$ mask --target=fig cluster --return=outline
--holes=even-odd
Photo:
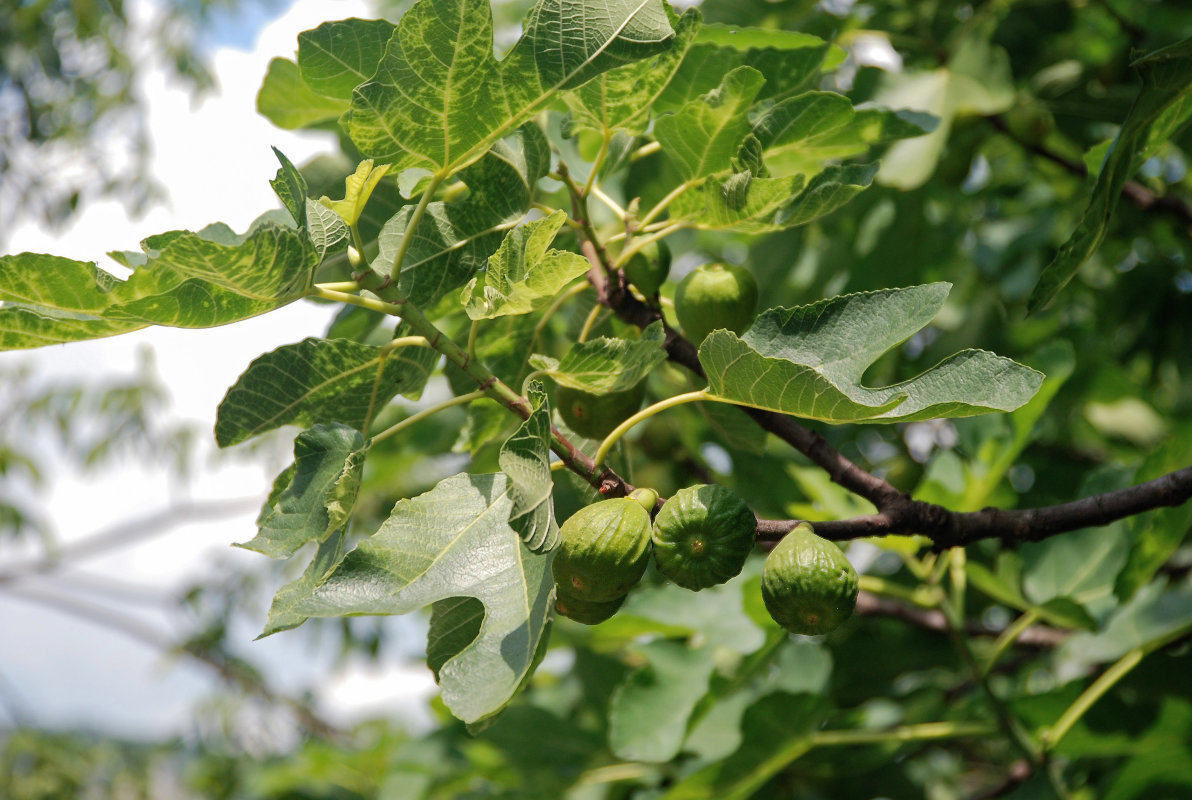
[[[622,606],[630,590],[643,578],[652,551],[658,572],[680,586],[695,591],[726,582],[740,573],[755,543],[756,519],[739,495],[720,485],[694,485],[680,490],[666,501],[651,524],[650,513],[658,501],[657,492],[640,488],[627,497],[599,501],[580,510],[563,524],[553,566],[556,589],[556,611],[572,620],[593,625],[607,620]],[[803,522],[783,538],[766,559],[761,580],[762,599],[769,614],[782,627],[796,634],[817,635],[833,631],[851,615],[858,595],[858,575],[837,545],[816,535],[810,525]]]

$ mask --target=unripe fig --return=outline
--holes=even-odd
[[[624,420],[640,409],[645,396],[646,384],[644,380],[627,390],[599,395],[560,385],[556,391],[556,405],[565,423],[578,434],[591,439],[602,439]]]
[[[625,595],[642,577],[649,557],[650,537],[650,517],[648,509],[653,509],[658,494],[648,489],[638,489],[628,497],[603,500],[580,509],[565,522],[560,530],[560,542],[553,561],[554,580],[570,597],[590,603],[609,602]]]
[[[783,538],[767,557],[762,573],[762,594],[765,605],[772,618],[788,631],[808,635],[825,634],[835,629],[853,614],[859,587],[857,573],[840,548],[832,542],[816,535],[810,525],[802,523]]]
[[[633,254],[623,268],[627,280],[643,294],[649,297],[655,294],[668,277],[671,261],[671,253],[669,247],[660,239],[648,244]]]
[[[681,281],[675,295],[675,311],[685,336],[697,347],[712,330],[723,328],[739,334],[745,331],[752,323],[758,298],[758,288],[755,280],[748,270],[732,264],[707,264],[696,268]]]
[[[657,567],[661,573],[678,585],[695,591],[724,582],[739,574],[754,544],[756,529],[756,518],[741,498],[729,489],[718,485],[697,485],[682,489],[669,498],[656,516],[652,536]]]
[[[556,585],[556,611],[560,614],[573,620],[588,625],[596,625],[610,618],[624,603],[626,594],[608,601],[590,601],[573,596],[564,586]]]

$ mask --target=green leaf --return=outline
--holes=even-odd
[[[816,36],[801,32],[731,26],[719,24],[705,24],[700,27],[680,66],[655,105],[655,113],[678,109],[716,88],[723,76],[742,66],[748,66],[760,72],[767,80],[757,99],[778,99],[812,87],[822,67],[830,68],[843,60],[844,52]]]
[[[938,119],[938,124],[929,134],[896,143],[885,153],[877,179],[879,184],[905,190],[915,189],[924,184],[933,174],[946,145],[955,119],[967,115],[990,115],[1007,111],[1015,104],[1015,87],[1008,54],[1004,49],[990,43],[996,22],[990,17],[972,26],[952,47],[954,54],[945,67],[925,72],[884,73],[881,86],[872,101],[878,105],[895,109],[907,109],[927,113]]]
[[[290,213],[299,228],[306,227],[307,189],[307,184],[301,173],[285,155],[277,148],[273,146],[273,152],[281,164],[276,176],[270,183],[284,206]]]
[[[764,645],[764,635],[744,611],[742,586],[746,579],[741,576],[727,583],[694,593],[673,584],[641,586],[634,590],[616,616],[594,629],[592,633],[594,640],[602,643],[627,642],[651,633],[675,637],[694,637],[715,647],[729,648],[741,653],[751,653]]]
[[[674,26],[675,39],[667,49],[653,58],[626,65],[605,72],[572,91],[565,93],[564,99],[579,124],[586,124],[602,131],[623,130],[635,133],[645,133],[654,104],[678,69],[700,26],[700,11],[694,8],[687,10]]]
[[[474,597],[485,605],[486,615],[474,640],[440,666],[437,676],[445,704],[459,719],[474,723],[503,709],[532,668],[540,639],[548,624],[553,591],[550,556],[531,554],[507,522],[513,506],[508,480],[502,475],[460,475],[443,480],[431,491],[412,499],[399,501],[379,531],[350,552],[321,584],[301,596],[293,596],[282,609],[275,604],[266,632],[278,630],[274,615],[294,619],[362,614],[403,614],[449,598]]]
[[[494,318],[507,315],[529,313],[545,305],[568,283],[587,272],[590,265],[586,258],[576,253],[548,248],[567,218],[565,211],[557,210],[548,217],[530,222],[515,228],[508,233],[495,254],[488,259],[488,266],[482,276],[473,277],[462,291],[461,298],[469,317],[474,320]]]
[[[1043,603],[1057,597],[1070,599],[1084,606],[1114,604],[1113,589],[1115,579],[1127,558],[1128,536],[1124,522],[1120,521],[1105,526],[1083,529],[1021,546],[1024,563],[1022,581],[1023,592],[1033,603]],[[1080,495],[1089,496],[1126,488],[1131,482],[1134,470],[1121,468],[1104,468],[1092,473],[1082,485]]]
[[[1004,423],[986,437],[964,461],[953,450],[941,451],[932,460],[923,479],[915,491],[916,499],[939,504],[956,511],[976,511],[988,505],[1019,456],[1034,437],[1036,425],[1060,389],[1072,374],[1075,366],[1075,355],[1072,345],[1064,340],[1053,340],[1029,356],[1025,363],[1046,375],[1040,389],[1030,401],[1004,418]]]
[[[639,339],[635,340],[601,337],[574,344],[560,361],[540,355],[531,356],[531,365],[548,375],[560,385],[598,394],[623,391],[636,385],[667,358],[663,345],[665,335],[661,323],[656,322],[643,330]]]
[[[1125,183],[1137,166],[1137,155],[1147,142],[1151,128],[1166,110],[1192,95],[1192,37],[1154,52],[1134,62],[1139,71],[1143,86],[1127,114],[1098,176],[1083,217],[1072,235],[1042,272],[1028,302],[1028,312],[1034,312],[1047,305],[1093,254],[1107,235],[1110,221]]]
[[[1128,603],[1122,606],[1111,615],[1099,632],[1074,635],[1063,643],[1057,657],[1064,660],[1071,659],[1082,665],[1104,663],[1116,660],[1136,647],[1147,651],[1192,632],[1192,582],[1185,579],[1181,585],[1168,586],[1166,580],[1155,581],[1141,588]]]
[[[181,231],[153,236],[143,241],[144,255],[111,254],[136,271],[123,282],[91,263],[29,253],[0,257],[0,300],[16,305],[0,308],[0,332],[7,347],[15,349],[113,335],[155,324],[192,328],[211,327],[230,323],[277,309],[306,295],[315,263],[315,253],[304,233],[266,219],[241,237],[220,224],[196,233]]]
[[[660,0],[607,0],[598,7],[576,0],[541,0],[525,21],[522,37],[502,63],[494,58],[492,17],[489,0],[421,0],[404,14],[373,79],[355,89],[347,125],[352,140],[365,155],[401,168],[420,167],[445,175],[473,161],[503,135],[540,110],[560,90],[579,84],[610,68],[660,51],[673,36]]]
[[[1050,625],[1068,629],[1096,630],[1098,624],[1080,604],[1067,598],[1053,597],[1040,604],[1034,603],[1026,598],[1020,588],[1021,583],[1022,559],[1016,551],[1002,551],[997,558],[996,572],[973,560],[966,561],[965,569],[967,578],[971,585],[998,603],[1025,613],[1033,613]]]
[[[380,181],[389,170],[389,165],[374,166],[372,159],[366,159],[359,164],[353,175],[347,177],[345,181],[345,197],[341,200],[332,200],[326,197],[319,198],[321,203],[338,214],[349,226],[357,224],[368,200]]]
[[[836,210],[870,185],[877,170],[877,164],[830,165],[807,183],[804,176],[769,178],[756,177],[747,172],[724,177],[714,175],[698,186],[679,195],[669,208],[671,219],[685,221],[694,227],[716,230],[730,230],[751,233],[766,233],[805,224]]]
[[[24,253],[11,256],[0,256],[0,298],[5,304],[0,310],[0,347],[6,350],[30,348],[113,335],[143,328],[147,323],[131,320],[99,318],[103,311],[112,304],[112,289],[120,284],[119,279],[90,262],[83,262],[50,255]]]
[[[254,539],[239,546],[276,558],[289,557],[308,541],[323,541],[332,533],[345,526],[355,503],[368,447],[364,437],[359,431],[343,425],[316,425],[299,434],[294,443],[294,462],[281,473],[275,481],[271,494],[257,521],[259,531]]]
[[[398,394],[417,400],[438,359],[438,352],[426,347],[374,347],[350,341],[308,338],[299,343],[280,347],[255,359],[229,390],[218,409],[215,433],[220,448],[230,446],[286,424],[310,425],[337,422],[359,430],[365,429],[377,411]]]
[[[386,20],[351,19],[325,22],[314,29],[298,35],[298,64],[303,79],[312,90],[322,96],[349,101],[355,87],[372,77],[385,51],[385,47],[396,27]]]
[[[341,216],[321,203],[309,198],[305,198],[307,232],[315,249],[319,263],[323,262],[327,254],[347,246],[350,241],[351,233],[347,224]]]
[[[686,737],[689,720],[699,700],[707,693],[715,662],[711,646],[691,647],[681,641],[660,640],[643,644],[635,650],[648,663],[628,674],[609,699],[609,746],[614,755],[625,760],[653,762],[669,761],[678,754]]]
[[[1131,518],[1125,524],[1132,542],[1127,559],[1117,576],[1114,589],[1116,596],[1123,601],[1129,600],[1136,591],[1152,579],[1156,573],[1172,556],[1192,528],[1192,502],[1180,506],[1157,509]],[[1186,428],[1175,432],[1153,453],[1145,460],[1135,477],[1135,483],[1146,482],[1187,466],[1192,448],[1192,429]]]
[[[312,90],[302,77],[298,64],[288,59],[274,58],[270,63],[268,71],[257,97],[257,111],[279,127],[288,130],[312,127],[338,119],[350,107],[346,101],[321,95]]]
[[[833,92],[811,91],[789,98],[771,107],[754,125],[753,132],[765,150],[770,151],[780,148],[797,147],[817,138],[838,130],[851,122],[855,113],[851,102],[844,96]]]
[[[455,597],[433,602],[428,634],[427,664],[434,674],[437,682],[443,666],[473,642],[480,631],[485,617],[485,605],[475,597]]]
[[[676,113],[656,119],[654,130],[655,137],[665,153],[675,162],[684,178],[690,180],[729,170],[731,166],[730,161],[737,153],[750,126],[747,113],[766,79],[755,69],[743,66],[728,73],[716,89],[686,105]]]
[[[824,700],[816,695],[775,692],[754,703],[745,713],[742,720],[743,739],[740,747],[728,758],[708,765],[685,777],[662,796],[663,800],[703,800],[714,797],[718,800],[747,800],[775,775],[808,751],[812,746],[808,735],[825,715]]]
[[[499,456],[499,466],[509,480],[513,506],[509,523],[532,552],[539,553],[550,551],[558,544],[559,530],[555,517],[552,493],[553,483],[550,466],[550,447],[551,433],[550,410],[542,383],[535,381],[530,384],[526,395],[533,409],[530,416],[502,446]]]
[[[406,252],[398,284],[414,303],[424,307],[432,305],[449,292],[459,288],[485,265],[487,258],[500,246],[503,232],[515,226],[522,218],[532,199],[536,184],[549,168],[549,146],[541,130],[533,124],[524,126],[508,139],[498,142],[484,158],[461,172],[460,177],[469,190],[468,195],[458,202],[435,201],[427,205],[425,215],[413,234],[414,238]],[[386,271],[391,267],[415,208],[409,204],[383,226],[378,238],[379,252],[376,262]]]
[[[724,329],[708,335],[698,353],[707,375],[712,396],[730,402],[834,423],[867,421],[888,422],[963,416],[1018,408],[1033,396],[1044,378],[1040,373],[985,351],[967,350],[956,354],[914,378],[885,388],[871,389],[860,385],[861,376],[881,355],[925,326],[939,311],[951,285],[936,284],[842,296],[791,309],[771,309],[761,314],[742,338]]]
[[[275,595],[269,612],[267,626],[258,639],[276,632],[293,628],[305,621],[306,617],[294,611],[294,604],[308,596],[335,568],[343,559],[345,547],[346,529],[341,527],[332,531],[330,535],[320,543],[313,558],[302,576],[281,588]]]

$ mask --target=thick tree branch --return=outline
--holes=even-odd
[[[1129,488],[1046,507],[1006,510],[991,507],[975,512],[954,512],[940,506],[903,497],[888,505],[881,513],[843,520],[813,522],[817,533],[829,539],[840,540],[896,534],[918,534],[931,538],[936,548],[963,546],[981,539],[996,538],[1006,541],[1035,541],[1081,528],[1101,526],[1160,507],[1178,506],[1192,499],[1192,465],[1147,482]],[[759,522],[759,538],[766,540],[779,539],[798,524],[797,520]]]
[[[1123,184],[1121,194],[1129,199],[1142,210],[1157,210],[1173,214],[1181,218],[1186,223],[1192,223],[1192,205],[1176,195],[1157,195],[1137,181],[1129,180]],[[1079,176],[1087,176],[1088,171],[1084,163],[1056,152],[1040,144],[1024,140],[1013,132],[1004,118],[999,115],[993,115],[986,118],[993,127],[1029,152],[1058,165],[1072,174]]]
[[[875,514],[843,520],[814,522],[817,533],[830,539],[841,540],[897,534],[918,534],[931,538],[936,548],[962,546],[981,539],[997,538],[1009,541],[1031,541],[1090,526],[1099,526],[1162,506],[1178,506],[1192,498],[1192,466],[1135,487],[1062,504],[1034,509],[1006,510],[987,508],[977,512],[955,512],[934,504],[916,501],[882,479],[864,470],[833,448],[822,436],[788,416],[752,408],[742,407],[761,427],[785,441],[825,471],[833,482],[872,502],[880,511]],[[621,319],[642,328],[664,318],[659,311],[642,303],[629,292],[621,290],[614,306],[609,293],[599,292],[600,301],[611,307]],[[679,333],[667,326],[664,346],[671,361],[685,367],[698,377],[705,377],[694,346]],[[800,521],[796,520],[759,520],[758,535],[762,541],[779,539]],[[595,262],[599,252],[585,243],[584,252]]]
[[[1192,498],[1192,466],[1135,487],[1062,504],[1040,508],[1008,510],[989,508],[976,512],[956,512],[935,504],[917,501],[879,477],[864,470],[833,448],[821,435],[803,426],[793,417],[748,407],[739,407],[767,431],[781,438],[825,471],[833,482],[872,502],[879,513],[849,519],[813,522],[816,532],[828,539],[841,540],[898,534],[917,534],[930,538],[937,550],[966,545],[981,539],[996,538],[1008,541],[1034,541],[1080,528],[1103,525],[1163,506],[1178,506]],[[658,320],[665,326],[664,347],[670,361],[683,366],[699,377],[705,377],[695,346],[667,324],[659,309],[644,304],[627,289],[623,274],[613,272],[607,256],[596,240],[590,224],[584,224],[583,252],[592,264],[592,276],[615,276],[616,280],[593,282],[599,301],[612,309],[622,320],[643,329]],[[801,522],[797,520],[758,520],[758,540],[778,540]],[[575,203],[575,212],[583,217],[583,203]]]

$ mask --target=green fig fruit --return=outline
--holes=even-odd
[[[716,485],[696,485],[679,490],[662,507],[655,519],[652,536],[657,567],[662,574],[678,585],[695,591],[724,582],[739,574],[754,545],[757,519],[741,498],[729,489]]]
[[[648,562],[650,542],[650,515],[648,509],[653,509],[658,494],[648,489],[638,489],[628,497],[603,500],[584,507],[569,518],[560,528],[560,542],[555,552],[553,571],[555,581],[570,597],[592,603],[609,602],[623,596],[641,579]]]
[[[582,436],[593,439],[602,439],[624,420],[640,409],[645,395],[647,383],[643,380],[628,390],[599,395],[560,385],[556,391],[556,405],[566,425]]]
[[[675,296],[675,311],[684,334],[697,347],[712,330],[723,328],[741,334],[752,324],[758,299],[758,287],[750,271],[736,265],[716,263],[700,266],[687,275],[680,283]]]
[[[772,618],[788,631],[808,635],[824,634],[834,630],[852,615],[858,594],[859,584],[857,572],[837,545],[815,534],[811,526],[801,523],[778,543],[766,559],[762,576],[762,594],[765,605]]]

